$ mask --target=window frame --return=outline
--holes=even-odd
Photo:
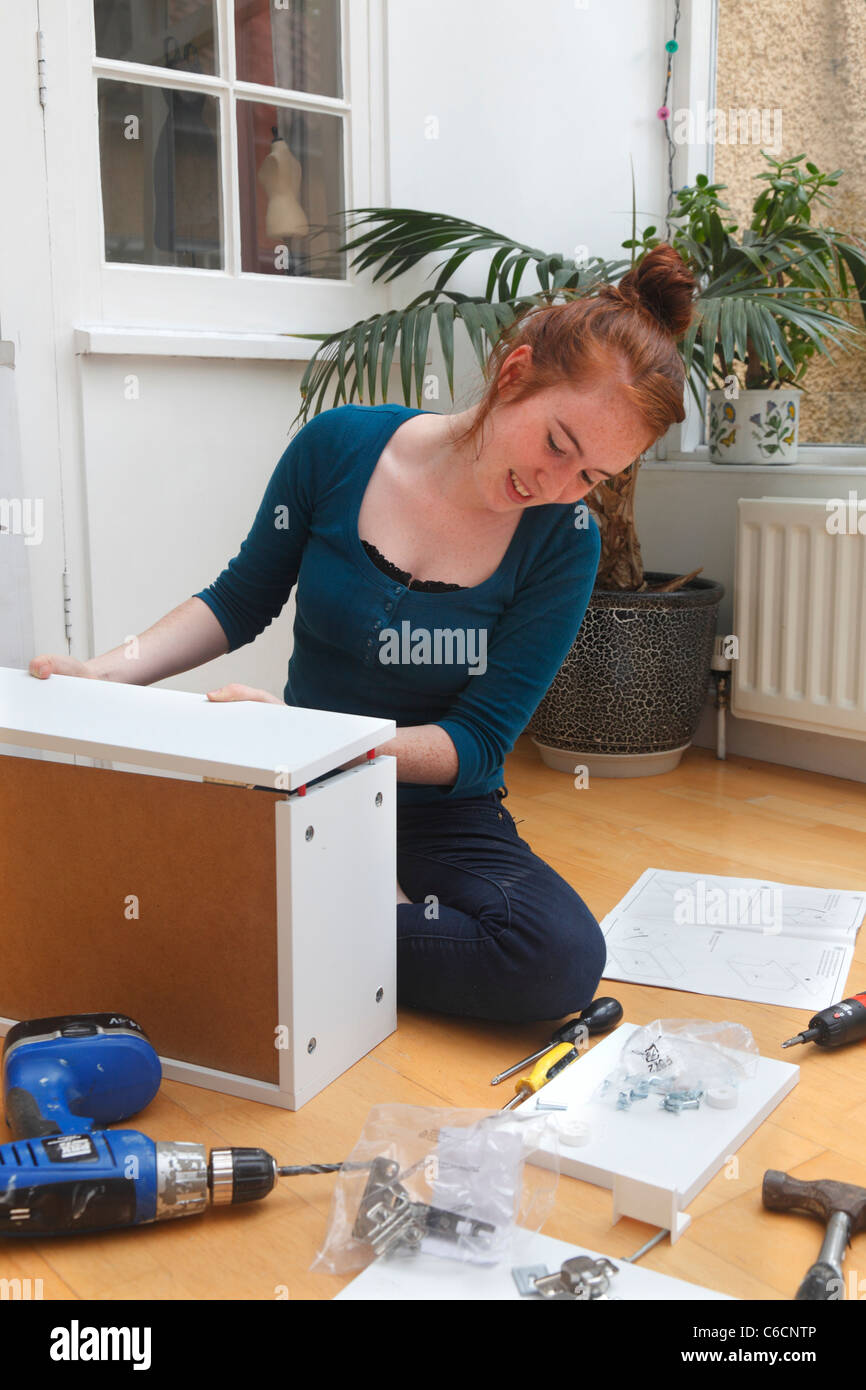
[[[49,92],[45,134],[58,153],[49,183],[49,208],[55,227],[67,223],[71,202],[75,204],[78,282],[76,327],[106,325],[265,334],[325,331],[373,311],[368,279],[359,279],[346,261],[346,280],[241,272],[240,209],[235,101],[248,100],[339,115],[344,125],[343,207],[350,208],[387,203],[384,114],[384,0],[341,0],[341,39],[344,97],[334,98],[236,81],[232,27],[234,0],[215,0],[216,44],[221,75],[195,74],[96,56],[93,4],[65,7],[65,0],[43,0],[43,24],[50,53],[58,54],[65,29],[65,94]],[[218,99],[220,111],[220,192],[223,214],[224,267],[220,270],[110,262],[105,260],[98,116],[98,81],[105,78],[162,87],[200,90]]]
[[[710,0],[709,4],[694,5],[681,0],[680,25],[678,31],[679,49],[672,68],[670,105],[673,112],[682,107],[694,110],[704,103],[707,112],[715,108],[718,49],[718,0]],[[686,417],[682,423],[673,425],[655,447],[655,459],[660,462],[710,464],[708,445],[703,441],[704,421],[687,386],[685,399]],[[842,445],[810,441],[799,445],[797,466],[803,471],[841,468],[866,471],[866,446]],[[678,145],[674,155],[673,172],[674,188],[693,183],[698,173],[706,172],[711,182],[714,178],[715,145],[695,142]],[[666,0],[666,34],[673,31],[675,0]],[[667,206],[667,186],[663,189],[663,205]],[[752,473],[756,465],[739,465]],[[725,465],[729,472],[738,465]]]

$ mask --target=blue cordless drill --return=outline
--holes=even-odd
[[[154,1141],[133,1129],[104,1129],[141,1111],[156,1096],[161,1080],[160,1060],[141,1027],[125,1014],[92,1013],[30,1020],[15,1025],[6,1036],[3,1051],[3,1079],[7,1122],[15,1140],[0,1146],[0,1236],[47,1236],[125,1227],[201,1212],[208,1206],[261,1199],[272,1190],[277,1175],[296,1171],[278,1168],[273,1158],[261,1148],[212,1149],[209,1160],[204,1146],[196,1143]]]

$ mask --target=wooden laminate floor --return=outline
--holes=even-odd
[[[734,874],[828,887],[866,889],[866,788],[863,784],[735,757],[721,763],[708,750],[690,749],[676,772],[644,780],[594,780],[590,789],[575,791],[569,776],[546,769],[525,737],[507,763],[508,803],[522,836],[577,889],[600,919],[648,866],[710,874]],[[284,1179],[265,1202],[137,1229],[61,1240],[6,1243],[0,1249],[1,1277],[41,1279],[45,1299],[329,1299],[347,1280],[309,1270],[325,1232],[334,1177]],[[866,1043],[836,1052],[799,1048],[800,1083],[740,1151],[737,1177],[720,1172],[691,1204],[692,1224],[674,1247],[666,1240],[643,1257],[644,1266],[742,1298],[789,1299],[820,1246],[821,1229],[813,1219],[764,1212],[759,1198],[762,1175],[769,1166],[805,1177],[830,1177],[866,1185]],[[504,1098],[488,1086],[491,1075],[541,1045],[544,1027],[483,1024],[402,1011],[398,1031],[296,1114],[169,1081],[137,1125],[152,1137],[225,1145],[263,1145],[283,1163],[340,1161],[351,1150],[371,1106],[387,1101],[437,1106],[485,1107]],[[805,1024],[804,1011],[605,981],[599,990],[621,998],[627,1019],[642,1024],[659,1017],[735,1018],[750,1027],[764,1055],[791,1058],[779,1044]],[[611,1192],[563,1177],[545,1233],[621,1257],[633,1253],[654,1231],[630,1218],[611,1226]],[[866,1284],[866,1233],[856,1236],[845,1266]],[[866,988],[866,933],[861,934],[847,993]]]

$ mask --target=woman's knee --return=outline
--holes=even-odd
[[[536,959],[526,978],[526,1006],[533,1011],[526,1018],[547,1019],[560,1018],[580,1011],[588,1005],[594,997],[606,963],[606,940],[595,917],[575,892],[572,902],[564,908],[560,903],[541,925]]]

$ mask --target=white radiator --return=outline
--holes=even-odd
[[[825,499],[781,498],[740,499],[734,598],[734,630],[739,646],[738,659],[733,662],[732,710],[736,716],[830,734],[866,740],[866,516],[852,496],[845,500],[841,535],[827,528],[837,525]]]

